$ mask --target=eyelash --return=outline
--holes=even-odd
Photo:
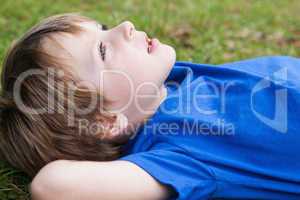
[[[102,42],[99,44],[99,52],[101,57],[103,61],[105,60],[106,50],[105,44],[104,46]]]

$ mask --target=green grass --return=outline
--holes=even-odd
[[[177,53],[177,60],[184,60],[202,63],[218,64],[257,56],[270,55],[287,55],[300,57],[300,17],[298,13],[300,9],[300,4],[298,0],[209,0],[177,0],[171,1],[151,0],[147,1],[135,0],[122,0],[110,1],[88,0],[83,1],[79,0],[58,1],[52,0],[45,1],[31,0],[2,0],[0,10],[0,61],[4,58],[5,52],[12,40],[20,36],[30,27],[44,17],[65,12],[80,12],[112,27],[124,20],[131,20],[137,28],[145,31],[151,36],[157,37],[162,41],[174,46]],[[3,200],[28,198],[27,186],[30,180],[23,174],[0,161],[0,199]]]

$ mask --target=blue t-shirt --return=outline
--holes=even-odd
[[[143,126],[139,128],[137,133],[124,147],[125,154],[119,159],[132,162],[142,168],[158,181],[163,184],[170,187],[174,192],[173,199],[185,200],[190,199],[230,198],[239,199],[300,199],[300,58],[283,57],[263,57],[219,65],[196,64],[187,62],[176,62],[171,71],[165,83],[169,94],[154,114]]]

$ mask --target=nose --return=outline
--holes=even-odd
[[[125,39],[130,40],[132,39],[134,35],[136,30],[135,31],[135,27],[132,22],[128,21],[124,21],[126,22],[121,23],[119,26],[122,33],[125,38]]]

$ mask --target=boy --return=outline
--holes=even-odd
[[[33,199],[193,199],[226,198],[299,199],[299,158],[296,153],[300,142],[300,138],[297,132],[299,125],[297,121],[299,102],[299,59],[286,57],[267,57],[216,66],[179,62],[175,63],[175,52],[173,48],[147,36],[144,32],[136,31],[132,23],[125,22],[109,30],[104,30],[94,21],[72,15],[64,15],[51,18],[32,29],[9,53],[5,63],[3,77],[1,149],[5,158],[15,166],[34,176],[41,167],[54,160],[63,159],[46,165],[34,179],[31,185]],[[38,110],[46,106],[47,110]]]

